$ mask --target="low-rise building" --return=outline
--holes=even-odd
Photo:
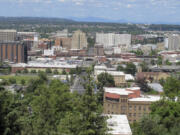
[[[136,79],[145,79],[147,82],[148,80],[154,82],[159,82],[159,80],[164,79],[165,80],[169,77],[171,76],[167,73],[163,72],[140,72],[136,74]]]
[[[54,60],[51,58],[41,58],[41,59],[34,61],[29,61],[26,65],[25,63],[13,64],[11,66],[12,73],[14,73],[19,70],[27,69],[30,73],[33,70],[37,71],[35,72],[42,71],[46,71],[47,68],[50,68],[52,71],[57,70],[60,74],[64,69],[66,72],[70,72],[70,69],[76,69],[76,68],[78,64],[72,64],[65,62],[67,61],[62,61]]]
[[[105,87],[104,90],[104,99],[103,103],[104,113],[107,114],[120,114],[127,115],[128,119],[130,123],[140,120],[143,116],[149,114],[151,110],[150,107],[151,103],[155,102],[159,100],[160,100],[160,96],[145,95],[141,95],[139,87],[125,88],[115,88]]]
[[[98,78],[96,77],[102,73],[107,73],[113,76],[115,82],[115,86],[125,86],[128,80],[134,80],[134,77],[130,74],[125,74],[125,73],[120,71],[116,71],[116,68],[108,68],[105,66],[95,66],[94,69],[94,74],[96,78]]]

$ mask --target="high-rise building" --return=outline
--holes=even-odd
[[[87,48],[87,38],[85,33],[79,30],[77,31],[75,31],[72,38],[72,44],[71,49],[82,49]]]
[[[179,50],[180,48],[180,35],[174,34],[173,35],[169,35],[168,38],[168,50]]]
[[[59,46],[66,49],[67,50],[71,49],[72,38],[68,37],[58,37],[60,38],[56,38],[55,42],[55,46]]]
[[[7,61],[17,63],[26,63],[27,61],[27,46],[26,44],[21,42],[15,41],[11,42],[10,41],[6,42],[0,42],[0,61]]]
[[[17,37],[17,31],[15,30],[0,30],[0,41],[15,41]]]
[[[128,48],[130,47],[131,43],[131,35],[129,34],[123,34],[107,33],[96,33],[96,43],[99,44],[103,45],[105,49],[106,48],[114,46],[119,46],[123,45],[124,47],[124,45]]]

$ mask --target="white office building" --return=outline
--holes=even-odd
[[[120,46],[122,45],[127,47],[128,49],[131,45],[131,35],[129,34],[123,34],[107,33],[96,33],[96,43],[104,46],[104,48],[109,48],[115,46]]]
[[[168,38],[168,50],[179,50],[180,48],[180,35],[174,34],[173,35],[169,35]]]

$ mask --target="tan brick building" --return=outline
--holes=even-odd
[[[76,31],[75,31],[72,37],[72,44],[71,49],[83,49],[87,48],[87,40],[86,33],[83,32],[79,30],[78,30]]]
[[[150,113],[150,107],[151,103],[159,100],[160,98],[160,96],[154,96],[148,95],[150,96],[145,96],[140,94],[140,88],[138,87],[135,87],[131,88],[122,88],[124,89],[118,88],[104,88],[104,103],[103,105],[105,114],[123,114],[127,115],[129,122],[132,122],[130,123],[137,121],[147,114]]]
[[[123,86],[123,87],[127,85],[127,81],[130,80],[134,80],[134,77],[130,74],[125,74],[124,72],[116,71],[109,71],[112,69],[106,69],[106,68],[105,66],[103,70],[103,66],[102,69],[98,69],[98,66],[95,66],[95,72],[94,70],[96,78],[99,74],[103,73],[107,73],[111,75],[113,76],[111,77],[113,77],[115,82],[115,86],[119,86],[117,87]],[[113,67],[112,70],[114,70]]]
[[[63,48],[67,48],[65,49],[69,50],[71,49],[72,39],[73,38],[67,37],[58,37],[60,38],[56,38],[55,42],[55,46],[59,46]]]
[[[141,79],[145,78],[148,82],[148,80],[152,80],[153,82],[157,82],[162,79],[166,79],[171,76],[167,73],[163,72],[139,72],[138,74],[137,72],[136,79]]]

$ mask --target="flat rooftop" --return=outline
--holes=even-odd
[[[129,101],[136,102],[143,102],[141,101],[148,102],[155,102],[160,100],[160,96],[156,95],[158,96],[152,95],[141,95],[141,97],[129,99]]]
[[[18,32],[16,30],[12,29],[0,29],[0,32]]]
[[[132,135],[132,133],[128,120],[126,115],[105,115],[109,117],[108,121],[107,119],[108,128],[110,129],[109,133],[113,135]]]
[[[104,87],[104,91],[108,93],[116,94],[121,95],[128,95],[132,93],[134,92],[128,91],[127,92],[126,88],[121,88],[109,87]],[[131,88],[127,88],[129,90],[131,90]],[[139,87],[139,89],[140,89],[140,88]],[[132,90],[133,90],[133,89],[132,88]]]

